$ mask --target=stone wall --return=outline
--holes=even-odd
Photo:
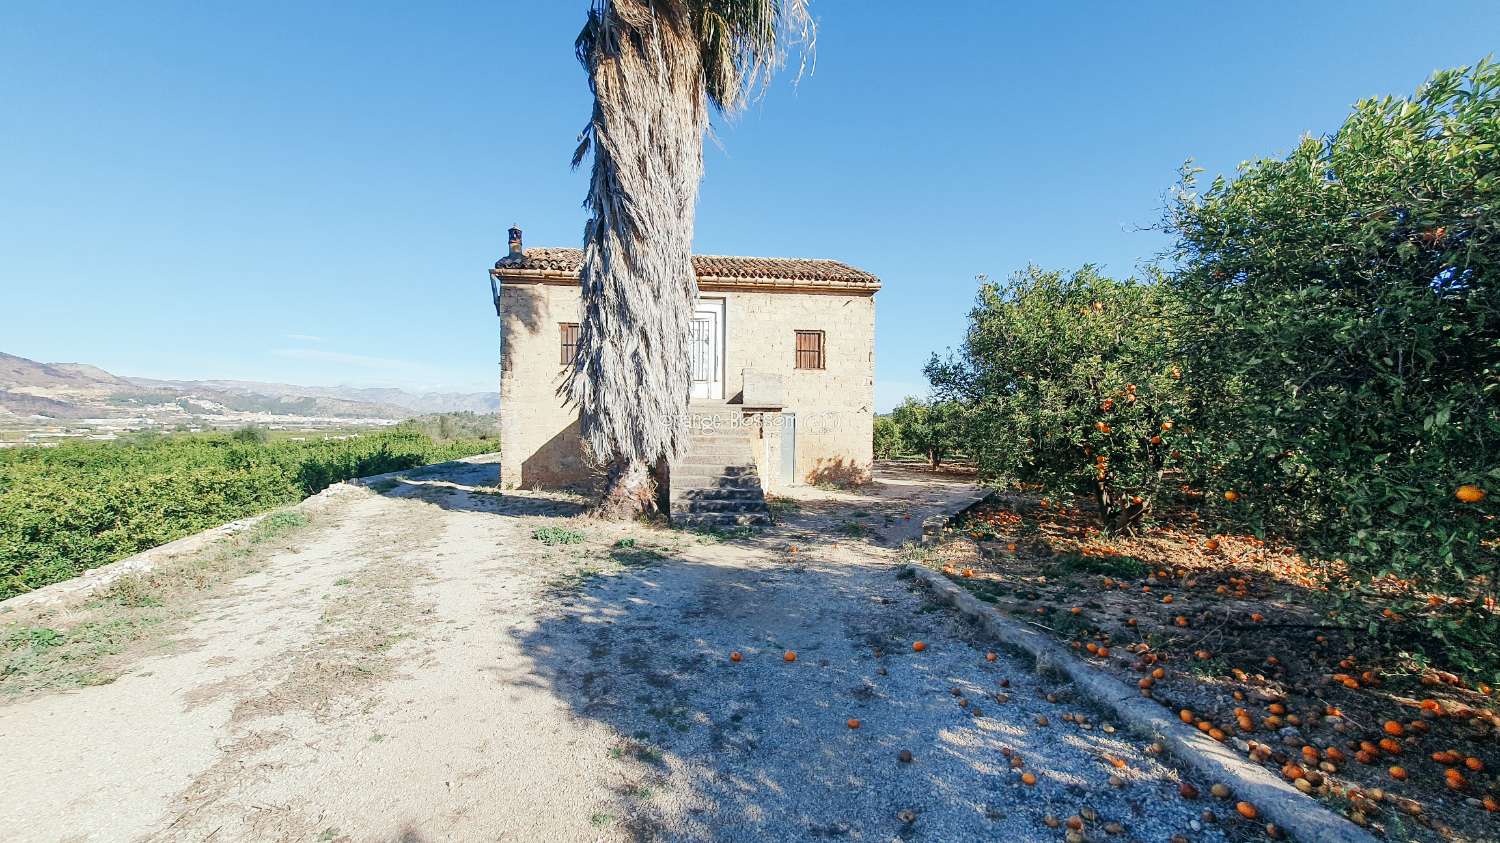
[[[702,296],[726,298],[727,373],[725,393],[733,402],[743,389],[743,369],[777,373],[783,378],[783,411],[796,415],[795,483],[867,480],[872,460],[874,345],[874,296],[791,292],[704,291]],[[825,370],[795,369],[795,331],[818,330],[824,331]],[[773,471],[771,486],[789,481]],[[774,427],[780,421],[768,415],[766,423]],[[786,443],[776,442],[777,452]]]
[[[575,412],[557,395],[564,371],[561,361],[561,323],[580,322],[580,301],[577,287],[534,283],[506,283],[500,286],[501,342],[501,392],[500,417],[501,451],[500,481],[503,488],[589,488],[594,476],[584,458]]]
[[[726,344],[725,397],[736,404],[743,389],[744,369],[777,374],[783,381],[784,412],[796,414],[796,477],[779,477],[781,440],[778,415],[768,412],[760,421],[767,426],[765,446],[753,455],[769,488],[791,482],[842,482],[867,480],[872,460],[874,345],[874,297],[868,294],[703,289],[702,297],[726,300]],[[583,458],[575,414],[555,393],[562,376],[560,323],[580,320],[579,292],[576,284],[505,280],[500,289],[502,328],[501,427],[502,445],[501,484],[509,488],[585,488],[597,480]],[[794,368],[796,330],[824,331],[826,367],[820,371]]]

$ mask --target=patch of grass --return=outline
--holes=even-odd
[[[930,545],[910,541],[903,544],[899,552],[899,560],[905,564],[920,564],[931,558],[935,549]]]
[[[609,552],[609,557],[619,565],[629,568],[646,567],[660,562],[666,559],[666,555],[653,548],[637,547],[632,546],[623,548],[618,545]]]
[[[1050,577],[1072,574],[1087,574],[1109,576],[1124,579],[1132,579],[1144,577],[1151,570],[1147,564],[1131,556],[1086,556],[1076,553],[1066,553],[1056,557],[1044,568],[1044,573]]]
[[[535,529],[532,534],[532,538],[547,546],[575,544],[582,543],[585,537],[582,532],[559,527],[549,526]]]
[[[659,764],[663,761],[664,753],[657,747],[635,740],[625,740],[609,750],[610,756],[617,760],[629,758],[651,764]]]
[[[119,665],[111,666],[109,660],[158,636],[176,620],[188,615],[206,592],[254,569],[267,543],[285,538],[310,522],[299,511],[276,511],[240,533],[220,539],[201,553],[170,559],[151,571],[121,576],[83,604],[40,609],[5,627],[0,627],[0,693],[12,695],[43,689],[87,686],[111,682],[119,675]]]
[[[284,535],[294,530],[302,528],[308,524],[308,518],[301,513],[293,510],[282,510],[271,514],[253,526],[245,535],[245,540],[251,544],[259,544]]]
[[[568,593],[575,593],[582,590],[595,580],[604,575],[602,569],[590,566],[583,566],[571,571],[565,572],[560,574],[548,583],[548,588],[555,593],[561,594]]]
[[[1214,655],[1207,659],[1195,659],[1188,665],[1191,671],[1201,677],[1211,678],[1230,675],[1231,666],[1227,659],[1219,655]]]
[[[995,603],[1002,597],[1007,595],[1008,591],[998,583],[990,580],[982,580],[958,576],[948,575],[949,579],[958,584],[984,602]]]
[[[613,824],[616,818],[613,815],[606,813],[595,813],[590,816],[590,821],[593,826],[601,828]]]
[[[840,533],[853,537],[859,537],[864,535],[869,532],[868,527],[856,521],[851,520],[841,524],[838,529]]]
[[[798,512],[802,509],[800,502],[793,499],[773,496],[766,496],[765,501],[773,517],[778,519],[786,515]]]
[[[666,727],[679,732],[687,732],[690,728],[690,710],[685,706],[676,703],[664,705],[654,705],[647,708],[645,712],[655,718]]]
[[[103,599],[123,607],[134,608],[157,607],[162,605],[162,599],[150,582],[150,578],[136,574],[121,577],[112,582],[102,593]]]
[[[3,640],[6,645],[19,647],[24,646],[34,651],[42,651],[61,644],[65,637],[63,633],[48,627],[31,627],[23,626],[10,629],[5,635]]]

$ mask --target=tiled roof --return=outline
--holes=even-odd
[[[821,259],[769,258],[694,255],[693,264],[700,281],[728,286],[776,286],[840,288],[863,290],[878,290],[881,283],[876,276],[838,261]],[[521,258],[504,257],[495,264],[496,271],[547,272],[577,275],[582,263],[582,249],[544,247],[527,249]]]

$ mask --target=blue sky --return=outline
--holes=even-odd
[[[571,52],[586,0],[457,3],[41,3],[0,8],[0,350],[48,361],[88,361],[127,375],[494,390],[499,338],[484,271],[505,250],[505,228],[519,221],[530,245],[576,245],[582,233],[584,178],[566,167],[590,96]],[[709,144],[695,245],[703,253],[839,258],[878,274],[877,407],[926,390],[920,370],[930,355],[959,342],[979,272],[1002,277],[1031,262],[1057,268],[1093,261],[1122,276],[1168,246],[1154,226],[1181,161],[1192,156],[1212,174],[1290,148],[1301,134],[1330,132],[1359,97],[1410,91],[1434,69],[1470,63],[1494,49],[1500,3],[1446,2],[1438,14],[1404,2],[1047,4],[954,1],[924,6],[891,0],[814,0],[820,31],[816,71],[794,88],[786,79]]]

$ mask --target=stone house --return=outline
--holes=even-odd
[[[876,276],[833,260],[694,256],[701,296],[693,312],[691,344],[693,434],[684,460],[669,468],[674,507],[695,472],[704,488],[741,485],[767,488],[821,481],[858,482],[868,477],[872,461],[874,342],[874,296],[881,286]],[[581,312],[579,280],[582,252],[573,248],[523,248],[519,229],[511,229],[511,252],[490,271],[493,297],[501,322],[501,485],[508,488],[580,488],[589,486],[596,475],[581,446],[576,410],[556,393],[575,347]],[[729,480],[727,474],[745,475],[744,484]]]

